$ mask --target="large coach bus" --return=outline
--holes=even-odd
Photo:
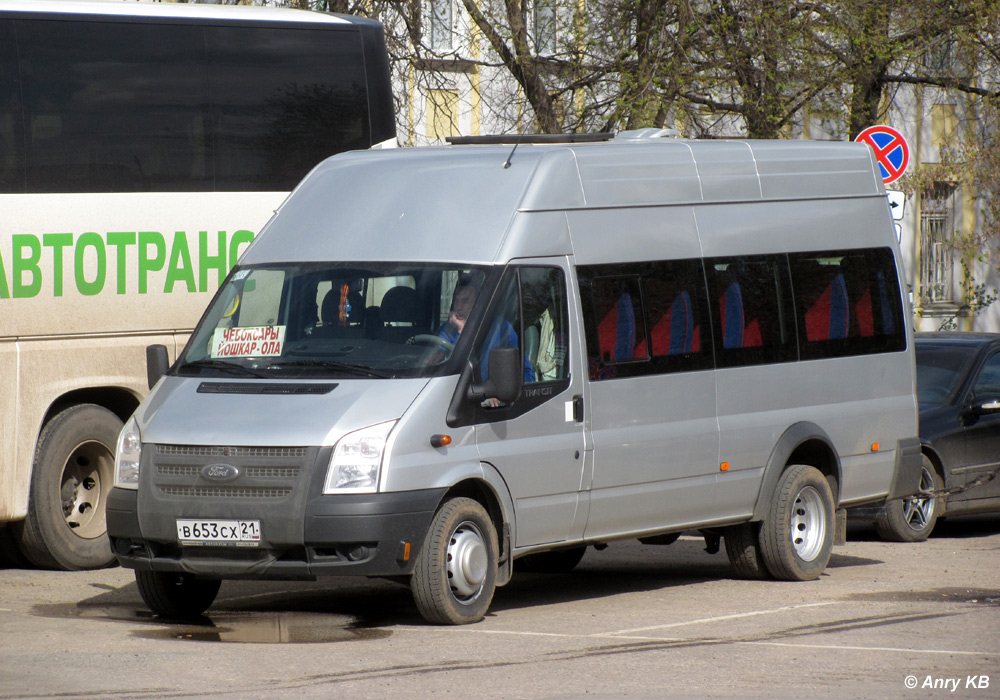
[[[105,498],[111,486],[116,436],[147,390],[145,348],[153,342],[180,349],[208,301],[242,251],[296,183],[321,159],[341,151],[395,144],[395,127],[383,28],[375,21],[295,10],[191,5],[0,0],[0,554],[48,568],[71,569],[98,567],[113,563],[105,527]]]

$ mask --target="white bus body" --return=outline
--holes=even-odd
[[[104,514],[117,432],[146,392],[145,347],[160,342],[175,356],[209,300],[239,256],[294,185],[316,163],[333,153],[394,139],[394,124],[382,28],[373,21],[291,10],[193,5],[2,1],[0,11],[0,153],[0,535],[0,553],[45,567],[74,569],[104,566],[114,561],[105,534]],[[303,116],[319,109],[320,122]]]

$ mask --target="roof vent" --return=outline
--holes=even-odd
[[[656,138],[676,138],[680,137],[680,131],[673,129],[641,128],[643,129],[630,130],[622,131],[617,134],[616,140],[634,140]]]
[[[446,137],[446,142],[453,145],[505,145],[538,144],[585,143],[611,140],[616,137],[611,133],[571,133],[569,134],[508,134]]]

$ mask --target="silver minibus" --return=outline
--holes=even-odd
[[[408,579],[418,610],[431,623],[478,622],[516,569],[568,572],[588,548],[628,537],[665,545],[687,530],[698,530],[724,548],[739,577],[808,580],[819,578],[844,527],[846,507],[900,498],[916,492],[921,469],[909,310],[888,202],[870,149],[854,143],[693,141],[642,131],[592,135],[466,138],[441,147],[347,153],[325,160],[301,182],[241,257],[172,367],[161,348],[148,349],[151,391],[121,432],[107,518],[112,546],[153,612],[169,616],[200,614],[211,605],[223,579],[307,579],[340,574]]]

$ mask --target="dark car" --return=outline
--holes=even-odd
[[[923,449],[923,474],[920,487],[923,494],[890,503],[875,521],[880,537],[895,541],[918,541],[929,537],[938,517],[1000,510],[1000,334],[972,333],[917,333],[915,339],[918,399],[920,416],[919,432]]]

